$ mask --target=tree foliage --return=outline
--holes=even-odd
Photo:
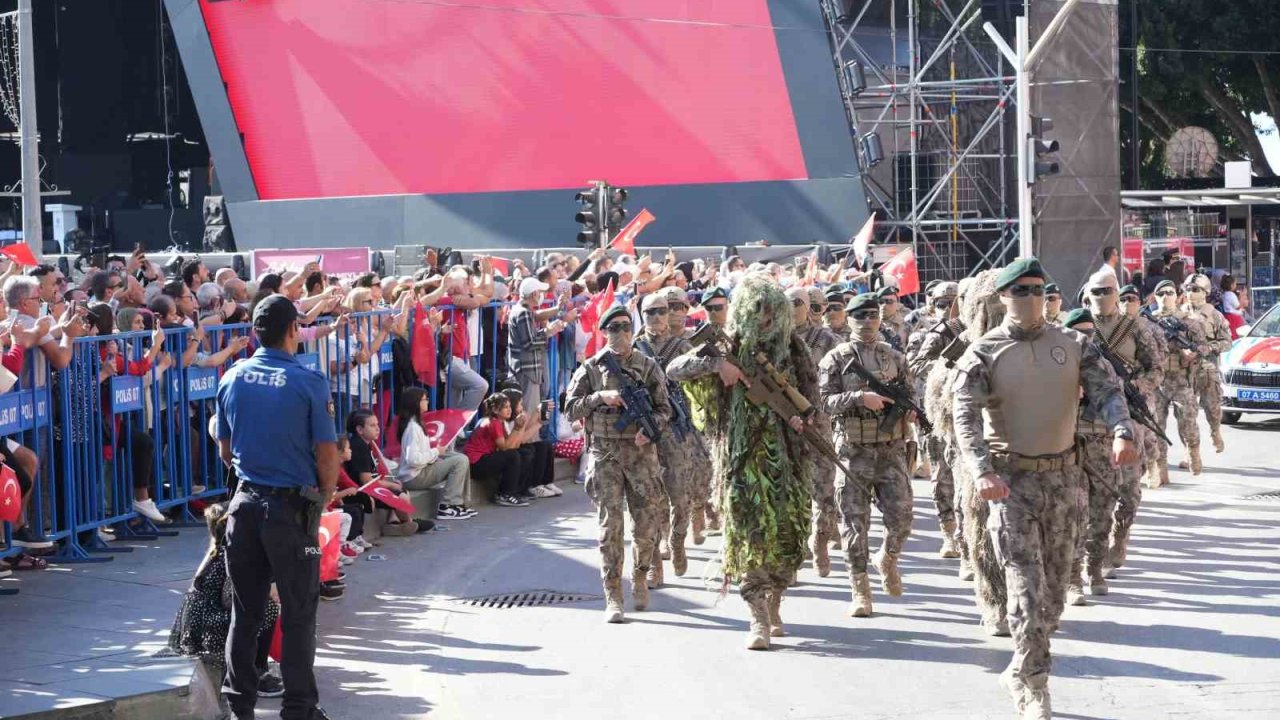
[[[1275,0],[1120,0],[1121,46],[1135,49],[1121,51],[1121,137],[1126,185],[1134,187],[1130,168],[1132,104],[1131,63],[1137,61],[1141,187],[1157,185],[1168,176],[1163,160],[1166,141],[1177,129],[1193,124],[1208,129],[1219,141],[1222,160],[1251,159],[1255,173],[1269,177],[1276,173],[1266,158],[1251,115],[1258,112],[1280,118],[1280,57],[1256,52],[1280,49],[1280,11]],[[1131,24],[1131,3],[1137,3],[1136,35]]]

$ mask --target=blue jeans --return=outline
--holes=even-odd
[[[449,407],[456,409],[469,410],[477,410],[488,391],[489,386],[486,380],[463,360],[453,356],[450,360],[448,385],[449,389]]]

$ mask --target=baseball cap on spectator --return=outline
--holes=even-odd
[[[519,286],[519,296],[523,298],[533,294],[545,292],[550,286],[546,283],[540,281],[533,277],[527,277],[522,280]]]

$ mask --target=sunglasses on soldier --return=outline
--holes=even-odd
[[[1122,295],[1118,300],[1123,303],[1134,302],[1138,301],[1138,296],[1131,294]]]
[[[705,308],[708,312],[721,312],[727,310],[727,304],[723,303],[714,303],[716,304],[706,305]]]
[[[954,302],[950,299],[940,299],[932,302],[932,307],[936,309],[947,309],[951,307]]]
[[[1089,290],[1090,295],[1097,297],[1103,297],[1108,296],[1116,292],[1115,288],[1103,286],[1105,287],[1094,287]]]
[[[828,313],[840,312],[844,309],[844,305],[837,303],[827,304],[825,312]]]
[[[669,303],[668,306],[670,312],[688,311],[688,305],[681,303]]]
[[[1009,292],[1012,297],[1043,296],[1045,292],[1044,285],[1028,284],[1016,284],[1009,287]]]
[[[824,305],[816,303],[811,303],[809,307],[810,307],[811,312],[818,313],[822,313],[826,307]]]
[[[1164,289],[1166,290],[1161,290],[1155,293],[1158,297],[1170,297],[1178,295],[1176,291],[1172,289]]]
[[[803,307],[807,302],[803,300],[798,298],[791,301],[791,305],[796,308]]]
[[[851,315],[854,320],[866,320],[876,318],[878,318],[880,313],[878,309],[861,309],[863,310],[854,311]]]
[[[643,311],[646,316],[663,316],[667,315],[669,311],[668,308],[662,307],[647,308]]]
[[[604,327],[606,333],[615,334],[629,333],[633,331],[633,326],[629,323],[611,323]]]

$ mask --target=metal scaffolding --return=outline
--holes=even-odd
[[[872,210],[879,216],[878,225],[889,227],[915,248],[922,279],[955,279],[1003,263],[1017,254],[1014,148],[1011,143],[1014,117],[1005,118],[1016,92],[1014,73],[982,29],[982,0],[821,0],[839,83]]]

